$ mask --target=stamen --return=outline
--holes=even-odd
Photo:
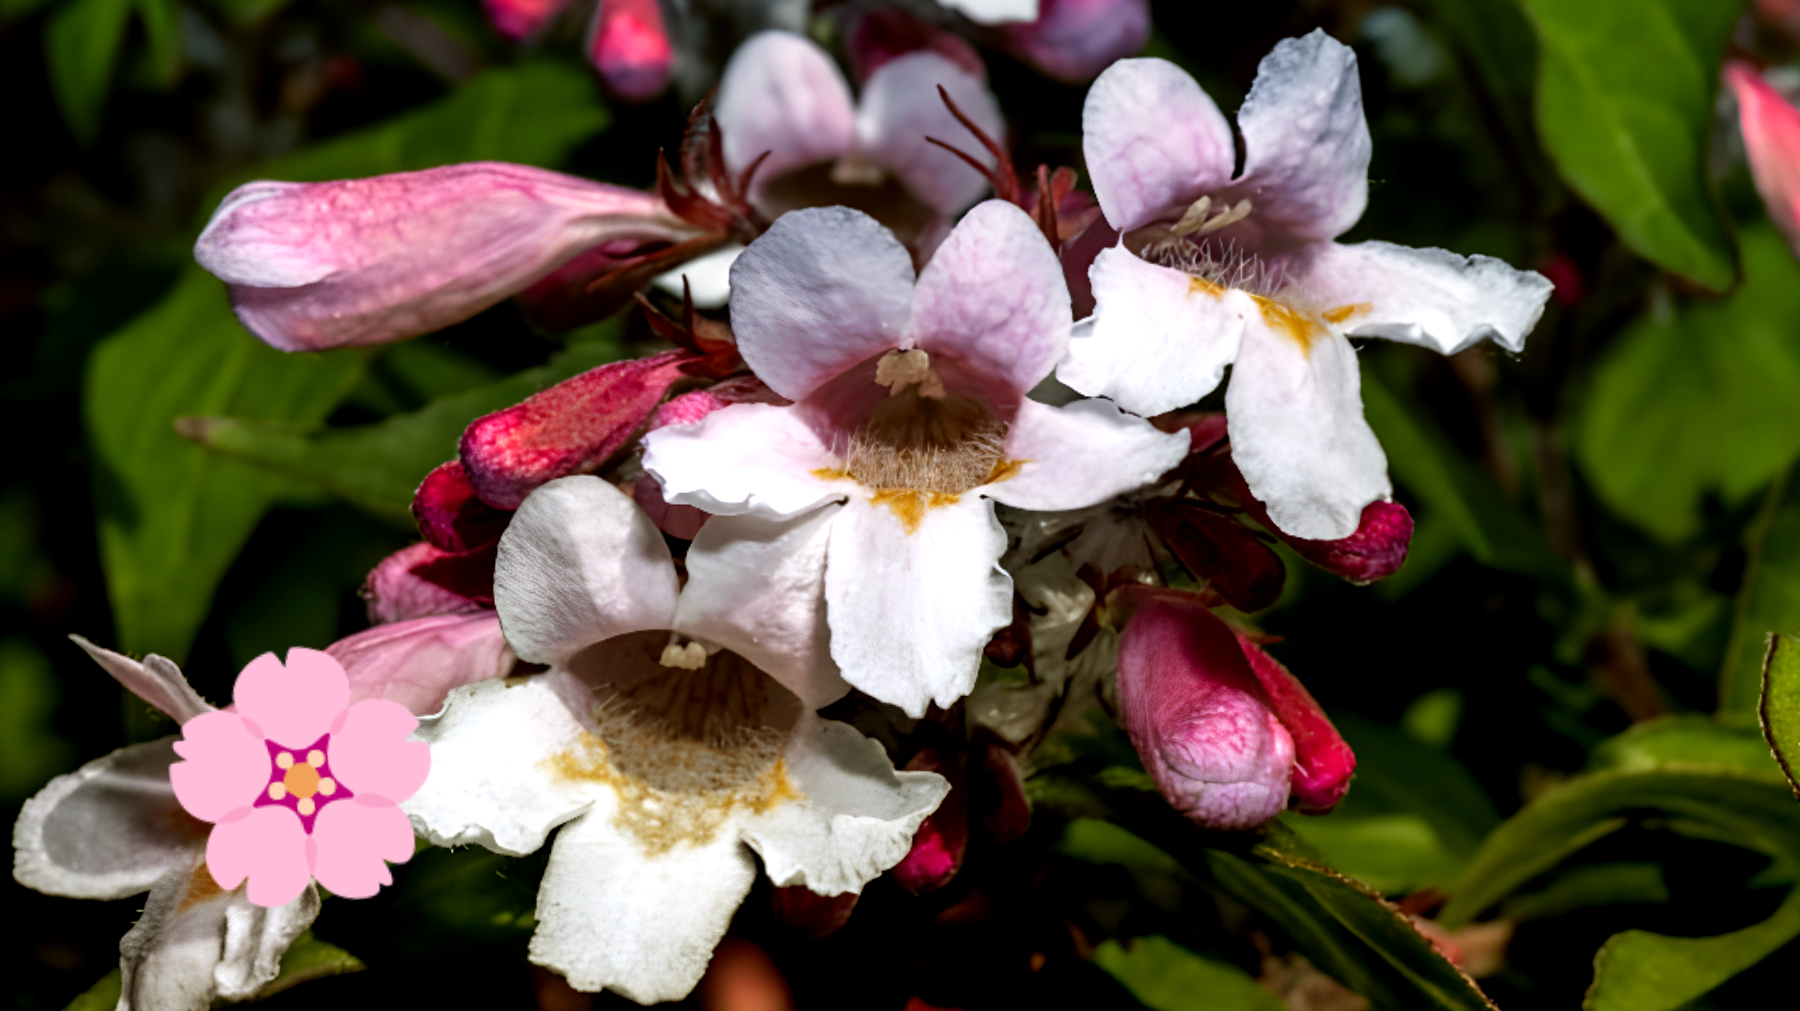
[[[1236,205],[1223,212],[1201,225],[1196,233],[1201,236],[1244,220],[1250,214],[1252,207],[1250,200],[1246,198],[1242,200]]]
[[[1248,217],[1252,209],[1251,201],[1246,197],[1235,204],[1220,209],[1216,215],[1208,217],[1213,205],[1211,196],[1200,196],[1168,230],[1176,237],[1200,237],[1236,223]]]
[[[1189,235],[1200,229],[1205,222],[1210,210],[1211,202],[1211,196],[1202,196],[1190,206],[1180,219],[1171,229],[1176,235],[1183,236]]]
[[[661,666],[691,671],[698,671],[706,666],[708,653],[704,645],[698,642],[689,642],[683,645],[671,641],[662,651],[660,658]]]
[[[905,351],[889,350],[877,363],[876,384],[890,387],[890,396],[898,396],[909,387],[916,385],[920,396],[932,399],[940,399],[947,394],[941,380],[931,368],[929,354],[920,348]]]

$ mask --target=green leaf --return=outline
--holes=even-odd
[[[1536,117],[1544,146],[1566,182],[1607,220],[1630,248],[1652,262],[1717,292],[1729,288],[1737,276],[1729,229],[1707,180],[1707,145],[1723,48],[1743,4],[1716,0],[1522,0],[1540,39]]]
[[[181,50],[175,0],[134,0],[144,27],[153,71],[158,81],[165,86],[173,84],[179,70]]]
[[[363,970],[365,966],[363,962],[348,952],[332,944],[317,940],[309,930],[301,933],[282,957],[278,976],[256,992],[255,999],[263,999],[304,982]]]
[[[1720,680],[1720,713],[1746,717],[1756,710],[1762,690],[1770,634],[1800,632],[1800,488],[1791,469],[1772,488],[1762,511],[1748,534],[1750,560],[1736,601],[1734,619]]]
[[[1738,845],[1774,856],[1800,853],[1800,810],[1787,791],[1767,779],[1732,767],[1670,764],[1643,771],[1610,771],[1582,776],[1543,796],[1495,830],[1461,874],[1439,919],[1448,929],[1455,929],[1535,876],[1599,838],[1623,826],[1629,813],[1647,809],[1713,827]]]
[[[208,610],[215,586],[267,508],[279,497],[308,487],[182,441],[170,426],[175,417],[224,415],[307,430],[321,422],[361,375],[368,353],[357,349],[320,355],[283,355],[255,341],[237,324],[218,280],[191,266],[162,302],[101,343],[90,359],[84,394],[84,423],[93,448],[102,558],[122,649],[183,657]],[[440,103],[263,166],[254,175],[298,181],[363,176],[468,160],[504,160],[541,164],[556,160],[607,120],[585,75],[572,67],[531,65],[482,75]]]
[[[114,1011],[119,1001],[122,989],[122,975],[120,970],[115,968],[87,991],[76,997],[63,1011]]]
[[[513,404],[554,383],[614,359],[616,350],[607,344],[579,345],[555,357],[551,363],[467,392],[439,399],[421,410],[373,425],[327,429],[310,434],[298,426],[228,417],[183,418],[180,428],[185,436],[208,449],[262,466],[276,473],[310,482],[375,514],[410,524],[412,499],[417,486],[433,468],[456,456],[461,435],[472,420]]]
[[[239,414],[306,425],[318,424],[354,382],[367,358],[361,354],[286,356],[248,337],[230,313],[222,285],[197,267],[188,270],[163,302],[106,340],[91,356],[84,399],[84,421],[94,453],[101,547],[121,648],[182,658],[210,605],[213,589],[268,506],[285,491],[282,479],[188,444],[171,427],[171,419],[184,414]]]
[[[1562,873],[1543,890],[1508,900],[1503,907],[1503,917],[1517,921],[1556,917],[1578,909],[1594,906],[1636,903],[1659,903],[1669,901],[1670,895],[1660,865],[1653,863],[1608,863],[1573,867]]]
[[[1584,1002],[1584,1011],[1673,1011],[1762,960],[1800,934],[1800,889],[1795,889],[1767,921],[1713,938],[1671,937],[1634,929],[1612,936],[1595,957],[1595,978]]]
[[[1800,637],[1786,633],[1769,635],[1762,687],[1762,697],[1759,715],[1764,737],[1796,797],[1800,799],[1800,779],[1796,779],[1796,767],[1800,758]]]
[[[60,109],[76,138],[85,145],[97,136],[114,67],[134,0],[73,0],[50,17],[45,26],[44,50],[52,85]]]
[[[1094,950],[1093,961],[1129,989],[1141,1004],[1156,1011],[1282,1011],[1284,1004],[1242,970],[1231,964],[1192,953],[1166,938],[1159,935],[1136,938],[1124,945],[1109,939]]]
[[[1740,503],[1776,476],[1800,449],[1800,427],[1791,423],[1791,406],[1800,396],[1800,347],[1792,338],[1800,319],[1800,269],[1773,227],[1760,226],[1743,232],[1745,283],[1727,299],[1689,301],[1672,313],[1651,313],[1628,328],[1604,354],[1581,402],[1574,433],[1576,457],[1600,497],[1610,508],[1663,540],[1673,542],[1698,532],[1704,496],[1715,493],[1729,506]]]
[[[1596,746],[1590,754],[1589,771],[1644,771],[1675,764],[1729,766],[1748,775],[1774,783],[1782,782],[1779,768],[1771,759],[1768,746],[1753,727],[1722,725],[1705,716],[1688,714],[1670,716],[1640,723]]]
[[[1458,452],[1440,433],[1421,424],[1372,370],[1363,370],[1362,391],[1366,418],[1384,447],[1395,478],[1413,495],[1433,522],[1449,526],[1470,554],[1484,566],[1561,581],[1566,578],[1566,566],[1550,549],[1541,531],[1515,509],[1488,475]]]

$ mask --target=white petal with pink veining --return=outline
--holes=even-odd
[[[777,520],[805,513],[846,493],[837,483],[818,476],[814,472],[838,467],[840,460],[805,421],[801,409],[763,404],[735,404],[714,412],[696,424],[668,426],[649,433],[644,440],[643,468],[661,481],[668,503],[694,506],[719,515],[751,514]]]
[[[736,176],[767,152],[752,185],[752,194],[759,195],[774,176],[817,162],[834,159],[850,149],[854,128],[854,111],[849,86],[838,67],[821,47],[800,35],[782,31],[765,31],[749,37],[731,56],[719,84],[713,115],[721,131],[727,168]]]
[[[961,158],[925,140],[930,136],[961,149],[991,167],[994,159],[975,137],[949,111],[937,89],[941,86],[960,110],[991,138],[1005,144],[1005,124],[996,100],[984,82],[939,53],[922,50],[905,54],[882,65],[864,84],[857,108],[855,150],[870,162],[892,172],[916,198],[941,214],[955,214],[977,200],[988,187],[987,181]]]
[[[982,493],[1009,506],[1037,511],[1059,511],[1086,508],[1153,482],[1185,459],[1191,444],[1186,432],[1163,433],[1140,418],[1123,413],[1110,401],[1091,399],[1056,408],[1030,401],[1022,403],[1009,431],[1006,446],[1007,456],[1024,464],[1015,476],[982,488]]]
[[[1178,217],[1187,204],[1225,184],[1234,169],[1235,153],[1230,127],[1216,105],[1184,71],[1164,59],[1142,58],[1119,61],[1103,72],[1090,89],[1083,108],[1083,150],[1098,200],[1108,222],[1117,230],[1130,231],[1167,215]]]

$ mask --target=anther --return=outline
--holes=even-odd
[[[279,801],[285,798],[287,792],[285,786],[281,783],[273,783],[269,785],[267,792],[270,800]]]
[[[322,778],[317,787],[319,793],[328,796],[335,794],[338,786],[332,778]]]
[[[307,759],[307,763],[316,769],[325,765],[325,754],[320,750],[314,749],[308,752]]]
[[[303,798],[298,801],[297,806],[298,812],[303,816],[312,816],[316,811],[316,803],[310,798]]]
[[[706,665],[708,654],[704,645],[698,642],[689,642],[685,646],[672,642],[663,649],[660,659],[662,666],[686,670],[700,670]]]
[[[294,763],[294,758],[292,754],[287,752],[281,752],[276,755],[274,762],[277,767],[285,770],[291,767]]]
[[[1197,234],[1204,235],[1238,222],[1246,218],[1250,214],[1252,207],[1250,200],[1246,198],[1240,201],[1234,206],[1222,212],[1199,227]]]

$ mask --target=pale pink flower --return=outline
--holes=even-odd
[[[1737,97],[1740,126],[1753,179],[1770,217],[1786,238],[1796,255],[1800,257],[1800,111],[1777,91],[1750,65],[1733,60],[1724,67],[1724,78]]]
[[[350,704],[350,683],[342,665],[325,653],[295,647],[285,667],[271,652],[255,659],[241,673],[234,691],[237,711],[206,712],[183,723],[183,739],[173,746],[186,761],[169,767],[170,781],[181,806],[198,820],[216,823],[205,850],[208,869],[221,888],[234,889],[248,878],[248,898],[257,905],[272,907],[290,903],[316,878],[335,894],[365,898],[392,881],[383,861],[404,862],[413,853],[411,828],[396,803],[411,796],[424,780],[430,764],[428,747],[405,739],[419,723],[402,704],[376,698]]]
[[[1036,19],[1004,25],[1002,37],[1008,50],[1050,76],[1069,82],[1088,82],[1114,61],[1140,53],[1150,38],[1150,14],[1148,0],[1041,0]]]
[[[1236,155],[1230,127],[1214,103],[1184,71],[1161,59],[1120,60],[1095,80],[1084,109],[1085,155],[1102,212],[1124,242],[1097,255],[1090,273],[1097,308],[1058,369],[1058,378],[1082,394],[1108,396],[1129,410],[1152,416],[1193,403],[1216,387],[1229,364],[1233,373],[1225,401],[1231,424],[1233,459],[1275,525],[1294,537],[1327,542],[1352,535],[1369,503],[1391,498],[1385,455],[1362,415],[1359,371],[1349,337],[1381,337],[1450,354],[1490,338],[1509,351],[1519,351],[1552,289],[1547,279],[1492,259],[1372,242],[1344,246],[1333,240],[1360,219],[1366,204],[1370,140],[1363,114],[1354,53],[1320,31],[1283,41],[1265,58],[1237,120],[1246,151],[1243,172],[1232,178]]]
[[[905,247],[873,219],[847,208],[808,209],[787,214],[745,252],[733,269],[732,321],[745,362],[792,406],[740,404],[714,412],[697,425],[665,427],[646,436],[644,468],[662,482],[666,500],[714,513],[703,530],[720,538],[768,539],[765,525],[817,513],[829,529],[829,553],[819,555],[831,625],[831,653],[850,684],[919,716],[932,701],[946,707],[971,690],[985,642],[1011,619],[1012,581],[997,563],[1007,540],[994,515],[994,501],[1032,510],[1080,509],[1152,481],[1185,456],[1187,436],[1166,434],[1098,399],[1053,408],[1026,398],[1068,346],[1069,301],[1058,260],[1029,216],[1012,204],[990,200],[969,212],[917,277]],[[697,542],[693,558],[711,549]]]

